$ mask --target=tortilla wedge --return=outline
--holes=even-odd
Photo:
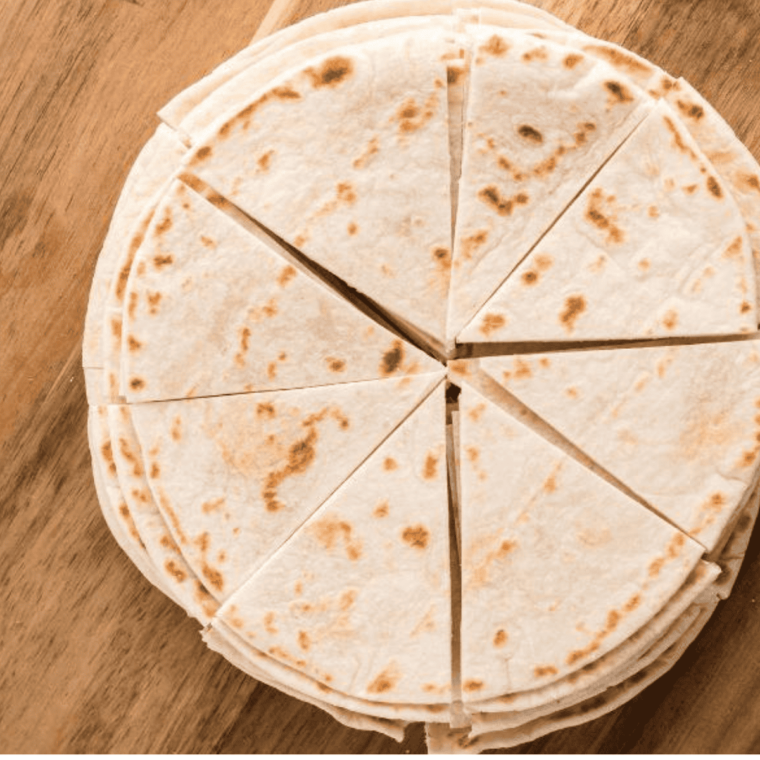
[[[130,402],[160,400],[334,384],[436,371],[439,363],[370,319],[324,285],[296,267],[178,179],[163,197],[133,263],[125,300],[121,346],[125,396]]]
[[[235,395],[133,405],[130,412],[143,455],[151,492],[187,562],[217,600],[226,600],[351,473],[440,381],[441,372],[405,378],[351,383],[310,389]]]
[[[756,338],[733,341],[604,350],[575,351],[510,358],[481,359],[482,370],[634,492],[640,498],[711,551],[749,495],[756,480],[760,458],[759,429],[760,344]]]
[[[659,103],[459,335],[459,342],[598,340],[746,333],[754,330],[757,323],[754,265],[744,219],[729,190],[665,100]]]
[[[485,26],[472,26],[467,29],[475,47],[468,96],[462,175],[460,183],[447,338],[453,340],[584,185],[650,110],[652,99],[607,64],[573,50],[522,33]]]
[[[451,622],[449,571],[448,505],[445,450],[445,412],[444,383],[435,390],[273,556],[224,603],[218,614],[227,627],[268,655],[336,690],[363,700],[420,704],[449,702],[451,671]]]
[[[461,464],[462,608],[462,681],[465,702],[528,690],[557,681],[615,648],[652,619],[685,581],[701,557],[704,548],[591,473],[465,384],[460,397]]]
[[[186,167],[272,232],[395,315],[440,343],[443,338],[450,265],[450,180],[446,57],[459,49],[442,34],[398,35],[357,46],[341,48],[279,78],[240,105],[235,115],[226,115],[188,156]],[[307,155],[295,148],[306,140],[311,147]]]

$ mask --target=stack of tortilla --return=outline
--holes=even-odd
[[[721,118],[689,85],[619,47],[588,37],[541,11],[512,0],[374,0],[322,14],[253,44],[169,103],[127,180],[95,271],[82,346],[94,473],[100,505],[114,537],[147,579],[201,623],[206,644],[251,676],[321,708],[346,725],[402,738],[407,723],[425,721],[430,752],[469,752],[513,746],[614,710],[670,668],[732,589],[760,503],[760,355],[756,286],[760,262],[760,168]]]

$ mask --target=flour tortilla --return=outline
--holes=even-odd
[[[145,470],[143,453],[131,422],[130,409],[125,405],[110,405],[108,409],[108,424],[112,445],[112,455],[116,468],[122,497],[128,508],[137,532],[157,575],[161,578],[163,586],[171,589],[172,595],[187,612],[205,625],[216,613],[218,604],[186,562],[151,494]]]
[[[448,339],[452,341],[583,186],[647,113],[653,100],[607,64],[567,48],[520,33],[484,26],[468,28],[475,47],[469,87],[464,149],[447,330]]]
[[[110,284],[115,274],[122,250],[124,238],[134,225],[144,206],[164,182],[165,178],[179,162],[186,149],[177,138],[174,132],[164,125],[160,125],[154,134],[146,143],[129,172],[118,201],[96,265],[91,288],[84,328],[83,345],[83,366],[87,368],[98,368],[103,366],[102,355],[103,350],[102,317],[108,295]]]
[[[144,457],[151,492],[187,562],[217,600],[225,601],[353,471],[440,381],[441,373],[406,378],[352,383],[301,390],[255,393],[133,405],[132,418]]]
[[[355,3],[313,16],[261,38],[262,29],[258,29],[250,45],[220,65],[211,73],[177,95],[159,111],[160,118],[175,129],[183,131],[185,125],[182,121],[217,90],[241,72],[256,65],[267,65],[267,59],[295,46],[301,41],[340,30],[371,23],[378,24],[416,16],[427,17],[456,13],[458,9],[480,10],[482,6],[489,6],[499,10],[505,23],[518,27],[548,29],[573,29],[558,18],[530,5],[512,0],[494,0],[486,2],[459,0],[371,0],[367,2]]]
[[[684,583],[704,552],[701,546],[591,473],[465,384],[460,397],[461,418],[462,650],[462,678],[465,703],[532,689],[557,681],[611,651],[652,619]]]
[[[224,603],[218,615],[227,627],[273,658],[334,689],[363,700],[417,704],[448,703],[451,693],[451,618],[445,426],[445,390],[443,382],[266,563]]]
[[[744,218],[726,186],[668,104],[661,101],[483,307],[457,340],[466,342],[596,340],[748,333],[755,329],[757,321],[754,266]]]
[[[173,183],[163,198],[134,260],[126,294],[121,342],[124,394],[130,402],[181,398],[324,385],[437,371],[439,364],[418,349],[380,326],[250,233],[179,180]]]
[[[174,601],[178,603],[171,590],[157,574],[138,533],[128,507],[120,491],[107,418],[107,407],[90,407],[88,411],[88,435],[97,497],[104,519],[116,542],[146,579]]]
[[[283,684],[259,669],[215,629],[209,627],[202,632],[203,640],[211,650],[220,654],[237,668],[257,680],[297,699],[308,703],[326,712],[343,725],[361,730],[370,730],[379,732],[399,742],[403,741],[406,721],[372,717],[343,708],[336,707]]]
[[[186,167],[270,230],[395,315],[440,342],[443,336],[450,264],[450,179],[445,56],[459,49],[437,33],[423,35],[400,35],[338,50],[274,81],[270,87],[251,96],[236,115],[215,126],[188,158]]]
[[[645,501],[711,551],[751,491],[760,458],[759,429],[760,345],[755,338],[717,343],[578,351],[510,358],[482,359],[480,368]]]
[[[426,729],[429,754],[447,753],[472,754],[491,749],[507,749],[539,738],[549,733],[581,724],[610,713],[630,700],[669,671],[708,621],[714,609],[714,605],[703,610],[680,639],[652,663],[602,694],[574,706],[514,728],[491,732],[472,737],[448,731],[436,724],[427,724]]]

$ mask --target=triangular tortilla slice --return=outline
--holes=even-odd
[[[596,340],[741,333],[754,330],[757,322],[754,265],[744,219],[729,190],[667,102],[662,100],[461,333],[459,342]]]
[[[699,562],[703,547],[601,479],[465,384],[461,396],[462,493],[461,518],[462,554],[462,680],[464,701],[475,701],[530,689],[561,679],[614,649],[643,627],[666,605]]]
[[[108,408],[108,424],[111,437],[112,455],[117,471],[122,497],[128,508],[136,530],[157,574],[162,580],[165,587],[171,589],[173,596],[189,614],[205,624],[211,619],[218,609],[218,604],[185,560],[163,516],[157,506],[149,487],[143,455],[131,422],[130,407],[123,405],[112,405]]]
[[[132,405],[132,418],[143,455],[151,492],[186,560],[211,593],[220,601],[230,596],[353,471],[417,405],[440,380],[440,373],[403,378],[352,383],[309,389],[213,397]]]
[[[270,230],[402,320],[441,342],[443,337],[451,255],[446,57],[460,50],[436,32],[394,36],[337,50],[275,80],[271,86],[254,94],[213,128],[189,156],[186,167]]]
[[[475,45],[469,88],[462,175],[460,182],[447,336],[452,341],[591,177],[646,115],[652,99],[602,61],[522,33],[484,26],[468,28]]]
[[[260,570],[229,598],[218,613],[221,620],[259,650],[338,691],[360,699],[418,704],[446,703],[450,696],[451,668],[451,612],[449,566],[449,528],[445,430],[445,390],[443,382]]]
[[[735,341],[604,350],[573,351],[509,358],[481,359],[480,368],[638,496],[708,549],[713,549],[750,492],[757,475],[760,454],[760,345],[757,339]]]
[[[143,242],[134,259],[126,294],[121,339],[121,353],[127,399],[132,402],[325,385],[434,371],[440,366],[423,352],[394,335],[256,237],[181,181],[174,181],[158,207]]]

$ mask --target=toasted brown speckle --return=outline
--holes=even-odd
[[[494,647],[498,648],[502,647],[506,644],[508,640],[508,634],[504,629],[500,629],[496,631],[493,639],[493,643]]]
[[[474,679],[468,679],[463,685],[463,690],[467,692],[473,692],[481,690],[483,688],[484,684],[482,680]]]
[[[382,518],[387,516],[389,512],[389,505],[387,501],[383,501],[374,508],[372,513],[374,517],[378,518]]]
[[[369,692],[375,694],[385,693],[394,689],[400,677],[393,668],[387,668],[382,672],[368,685],[367,690]]]
[[[501,328],[506,324],[506,320],[502,315],[494,314],[486,314],[483,319],[481,324],[479,330],[484,336],[488,336]]]
[[[556,675],[558,671],[556,667],[552,665],[548,665],[544,666],[536,666],[534,669],[534,674],[536,678],[539,678]]]
[[[136,391],[144,389],[145,385],[146,385],[145,381],[141,378],[137,377],[130,378],[129,384],[131,389]]]
[[[573,53],[568,55],[564,58],[563,63],[564,67],[568,69],[574,69],[577,65],[583,61],[584,58],[581,54]]]
[[[430,536],[429,532],[423,525],[416,525],[405,528],[402,534],[403,541],[412,547],[423,549],[427,547]]]
[[[395,340],[392,346],[383,356],[381,361],[380,370],[381,375],[386,376],[392,375],[399,370],[403,362],[404,356],[404,349],[401,340]]]
[[[609,94],[609,101],[611,105],[614,105],[628,103],[633,101],[633,97],[627,88],[622,83],[615,81],[605,81],[604,86]]]
[[[578,317],[586,310],[586,302],[584,297],[580,295],[566,297],[565,306],[560,315],[560,321],[569,334],[573,332]]]
[[[311,67],[305,70],[305,72],[309,78],[312,86],[316,89],[325,88],[335,88],[346,81],[353,74],[354,68],[353,63],[350,58],[343,56],[334,56],[325,60],[319,68],[315,69]]]
[[[494,57],[502,57],[506,55],[510,48],[508,44],[502,38],[497,35],[493,35],[485,44],[480,47],[480,51]]]
[[[423,478],[426,480],[431,480],[435,478],[438,472],[438,457],[434,452],[429,452],[426,457],[423,472]]]
[[[712,176],[708,176],[706,181],[706,185],[708,190],[715,198],[722,199],[723,197],[723,192],[716,178]]]
[[[160,254],[153,257],[153,264],[155,269],[160,271],[162,269],[167,266],[169,266],[173,263],[174,259],[171,254],[167,254],[161,255]]]

